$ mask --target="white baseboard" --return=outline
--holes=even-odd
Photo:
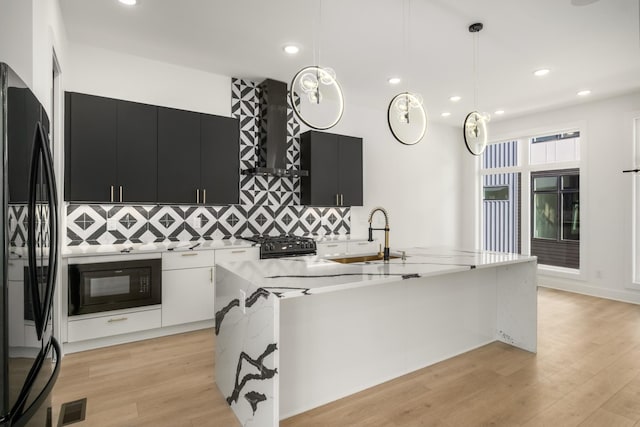
[[[547,276],[538,273],[538,286],[543,287],[550,288],[592,296],[618,301],[636,304],[640,304],[640,291],[636,291],[632,289],[624,290],[605,288],[594,286],[586,282],[557,277]]]
[[[67,342],[62,344],[63,355],[83,351],[104,347],[127,343],[165,336],[214,327],[214,320],[203,321],[143,331],[112,336],[96,339],[74,342]]]

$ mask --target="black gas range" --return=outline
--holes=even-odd
[[[314,239],[307,237],[284,235],[280,236],[263,236],[243,237],[243,239],[258,243],[260,244],[260,259],[276,258],[305,255],[316,255],[316,243]]]

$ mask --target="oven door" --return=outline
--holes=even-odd
[[[69,315],[76,315],[143,306],[161,303],[161,259],[106,263],[69,265]]]

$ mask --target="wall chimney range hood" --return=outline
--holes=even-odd
[[[287,84],[276,80],[268,79],[259,84],[260,94],[260,122],[258,156],[257,165],[241,172],[246,175],[256,175],[285,177],[308,176],[308,171],[287,168]]]

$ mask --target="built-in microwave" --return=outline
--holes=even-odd
[[[68,284],[69,288],[68,311],[69,316],[159,304],[161,303],[161,259],[137,260],[88,264],[70,264],[68,268]]]

